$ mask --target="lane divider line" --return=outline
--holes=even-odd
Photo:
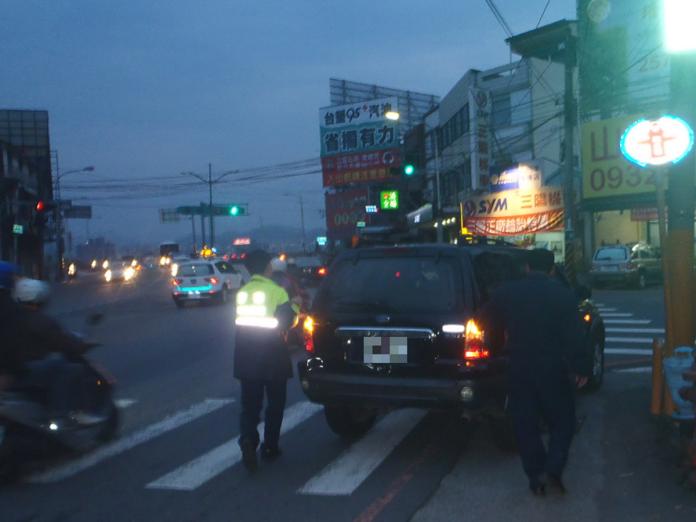
[[[147,489],[189,491],[193,491],[235,465],[241,461],[241,452],[237,437],[213,449],[167,474],[145,485]],[[288,432],[320,411],[322,406],[305,401],[301,401],[286,409],[281,430],[281,434]],[[265,423],[261,423],[258,428],[263,433]]]
[[[53,483],[71,477],[108,459],[132,449],[161,435],[189,423],[228,405],[234,402],[234,399],[207,399],[194,405],[187,409],[174,414],[156,423],[123,438],[101,447],[94,451],[78,459],[52,469],[30,476],[27,481],[31,483]]]
[[[665,334],[665,328],[622,328],[610,327],[605,329],[607,333],[623,333],[646,334]]]
[[[642,349],[620,348],[605,348],[604,353],[607,355],[645,355],[647,356],[652,355],[652,349]]]
[[[646,337],[606,337],[605,341],[608,343],[626,343],[647,344],[651,344],[653,339]]]
[[[625,313],[621,312],[617,313],[601,313],[600,311],[600,315],[604,318],[618,317],[622,317],[629,318],[634,316],[634,314],[630,313]]]
[[[604,324],[615,324],[619,325],[620,324],[647,325],[652,323],[652,320],[642,319],[604,319]]]

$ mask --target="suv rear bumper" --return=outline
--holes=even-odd
[[[322,404],[352,404],[363,407],[389,408],[410,407],[433,409],[457,409],[465,411],[499,410],[504,406],[505,396],[505,379],[499,375],[453,378],[431,377],[401,377],[330,372],[321,367],[313,367],[307,362],[299,362],[298,367],[301,385],[304,392],[311,401]]]

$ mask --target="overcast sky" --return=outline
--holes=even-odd
[[[212,161],[214,173],[319,157],[318,108],[329,104],[328,81],[331,76],[443,96],[469,68],[485,69],[510,61],[505,34],[483,0],[354,0],[350,1],[316,0],[156,0],[4,0],[0,36],[0,108],[48,109],[52,148],[58,150],[63,170],[94,164],[96,172],[72,175],[62,180],[67,189],[91,181],[179,175],[183,171],[205,172]],[[307,226],[321,226],[323,201],[319,174],[312,176],[235,189],[221,185],[215,201],[249,201],[253,215],[244,221],[216,220],[216,227],[227,230],[239,223],[246,225],[299,224],[296,193],[305,192]],[[92,236],[104,233],[123,243],[127,238],[154,243],[187,233],[191,225],[160,225],[156,209],[205,200],[207,187],[200,185],[189,193],[157,199],[115,199],[94,201],[94,218],[89,225]],[[496,0],[499,9],[515,33],[533,30],[548,0]],[[575,0],[551,0],[542,23],[575,17]],[[86,233],[85,223],[71,220],[71,227],[78,238]],[[95,193],[72,190],[63,196],[78,199]]]

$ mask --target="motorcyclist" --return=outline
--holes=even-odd
[[[39,387],[48,389],[47,406],[49,418],[53,421],[62,421],[70,418],[78,422],[90,422],[79,410],[84,371],[82,365],[71,363],[70,359],[83,353],[87,347],[83,341],[63,330],[57,322],[37,310],[31,309],[18,304],[13,297],[13,289],[17,274],[16,268],[13,264],[0,261],[0,392],[9,388]]]

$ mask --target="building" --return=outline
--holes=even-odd
[[[349,244],[359,228],[364,227],[397,224],[405,220],[406,213],[422,204],[422,173],[404,176],[402,170],[406,154],[416,162],[424,163],[421,157],[424,140],[423,116],[437,106],[438,96],[343,80],[330,79],[330,106],[320,109],[320,127],[323,185],[325,189],[326,219],[328,241],[331,248]]]
[[[0,110],[0,259],[10,260],[19,264],[23,273],[35,277],[45,276],[44,244],[51,220],[50,203],[52,199],[52,186],[48,115],[47,111],[17,110]]]
[[[562,222],[557,219],[544,230],[523,224],[516,228],[511,226],[509,211],[513,195],[505,192],[528,188],[536,190],[545,187],[559,187],[561,182],[564,70],[563,65],[534,58],[523,58],[518,61],[483,71],[472,69],[466,72],[442,99],[438,107],[424,117],[426,177],[425,194],[430,203],[409,215],[409,223],[425,232],[429,229],[439,232],[443,239],[455,242],[464,233],[504,236],[519,243],[534,243],[549,246],[562,255]],[[504,230],[484,229],[482,222],[492,223],[498,209]],[[479,230],[466,230],[467,221],[481,226]],[[467,209],[471,209],[474,214],[466,216]],[[494,201],[504,201],[497,208]],[[483,207],[488,200],[492,205]]]

